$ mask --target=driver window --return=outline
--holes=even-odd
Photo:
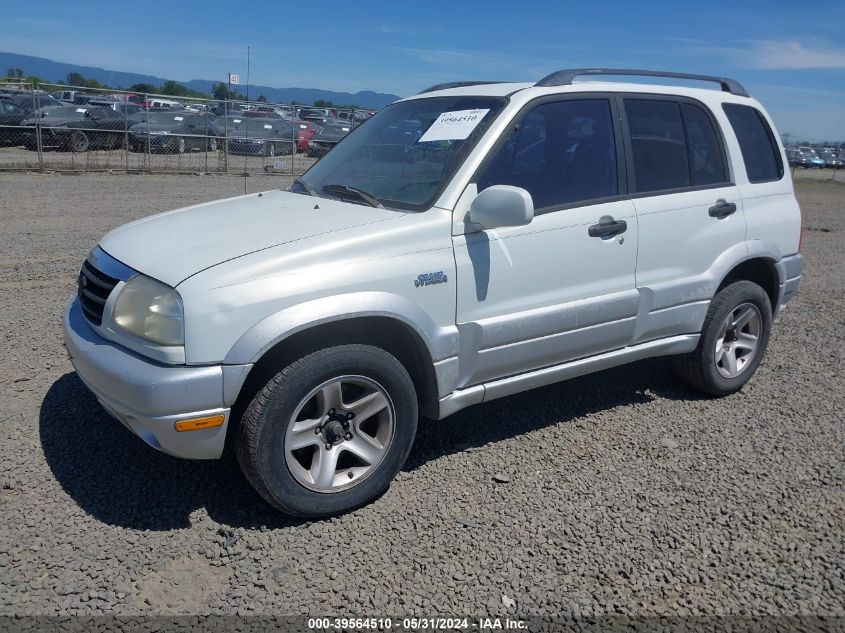
[[[582,99],[548,103],[538,106],[523,117],[484,169],[477,182],[479,191],[497,184],[517,186],[526,189],[531,195],[536,209],[544,209],[584,201],[615,196],[619,193],[615,141],[610,103],[608,99]]]

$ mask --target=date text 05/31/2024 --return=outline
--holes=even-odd
[[[381,631],[398,630],[402,631],[463,630],[491,631],[504,630],[527,630],[527,622],[518,619],[504,618],[463,618],[431,617],[392,619],[394,618],[365,618],[361,617],[339,618],[309,618],[307,624],[309,630],[372,630]]]

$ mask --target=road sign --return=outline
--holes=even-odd
[[[240,78],[238,74],[229,73],[229,83],[235,85],[239,85],[240,81]]]

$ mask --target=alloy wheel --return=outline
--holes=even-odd
[[[285,457],[288,468],[298,483],[315,492],[332,493],[348,489],[360,483],[376,470],[389,449],[394,437],[396,415],[392,401],[384,388],[372,379],[362,376],[340,376],[327,381],[314,389],[300,402],[287,428],[284,444]]]
[[[734,378],[740,374],[747,368],[757,352],[762,326],[762,317],[758,308],[753,303],[743,303],[730,312],[723,323],[716,341],[715,354],[716,367],[719,374],[726,378]]]

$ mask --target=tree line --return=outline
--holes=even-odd
[[[118,86],[112,87],[95,79],[86,79],[81,73],[72,72],[63,80],[58,81],[55,85],[63,85],[94,89],[124,90],[135,93],[149,93],[166,96],[189,98],[207,99],[209,94],[191,89],[173,80],[167,80],[160,87],[147,83],[137,83],[127,87]],[[245,96],[232,89],[225,82],[214,82],[210,94],[213,99],[218,100],[246,100]],[[53,83],[33,75],[26,75],[21,68],[9,68],[6,73],[8,78],[17,80],[32,85]],[[358,105],[336,105],[326,100],[318,100],[313,103],[313,107],[349,109],[357,109]],[[267,102],[267,98],[263,95],[259,95],[255,100],[259,102]],[[294,100],[291,105],[300,105]]]

